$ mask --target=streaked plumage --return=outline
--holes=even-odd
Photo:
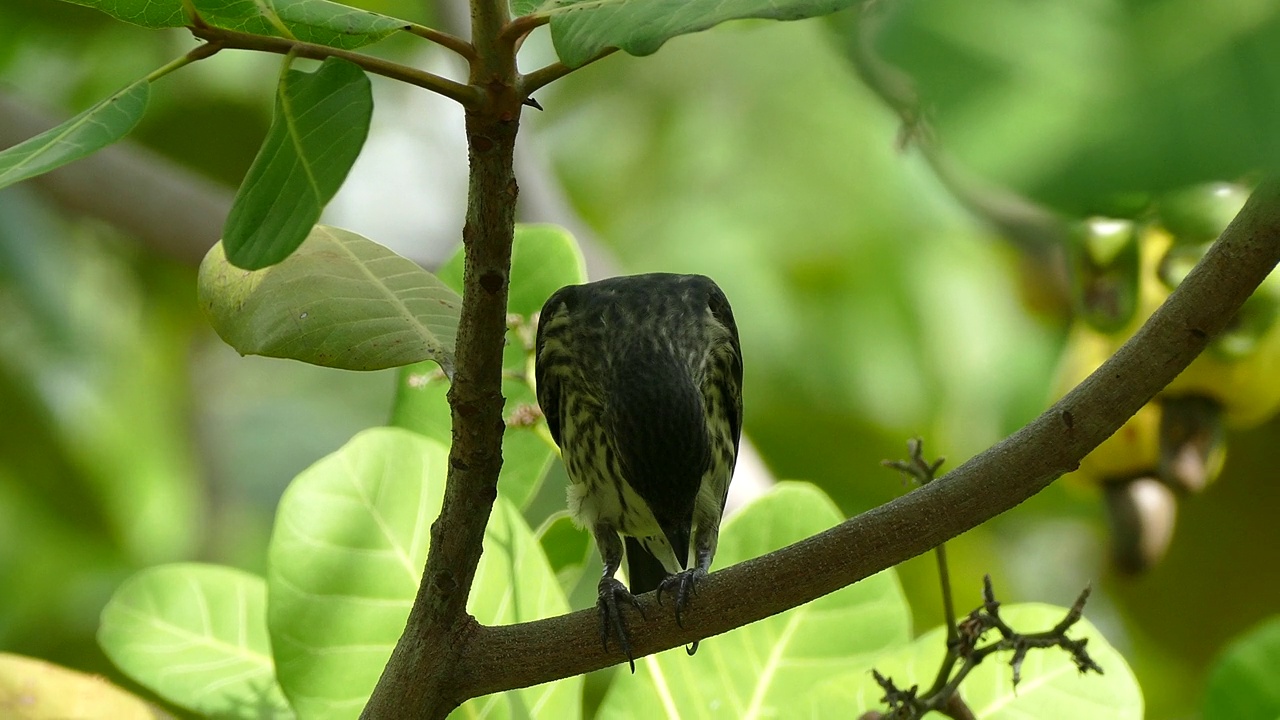
[[[537,396],[554,438],[561,448],[570,480],[569,509],[579,523],[593,531],[606,568],[599,587],[603,632],[613,629],[630,660],[629,646],[617,603],[639,604],[613,577],[623,557],[622,535],[636,540],[627,544],[633,594],[655,589],[660,578],[639,571],[644,559],[634,555],[641,545],[658,560],[669,577],[660,581],[659,597],[668,590],[675,594],[678,619],[696,579],[709,570],[739,443],[742,413],[741,391],[742,363],[736,326],[727,299],[711,279],[698,275],[648,274],[606,280],[557,290],[542,308],[536,345]]]

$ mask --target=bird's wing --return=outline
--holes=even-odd
[[[709,357],[712,367],[707,376],[709,382],[713,383],[722,401],[726,421],[732,438],[735,458],[739,449],[743,411],[741,387],[743,371],[742,356],[738,332],[730,304],[721,290],[713,283],[709,291],[708,306],[713,318],[722,326],[723,330],[715,333]],[[722,509],[727,497],[728,486],[732,471],[732,466],[725,471],[721,503]]]
[[[718,287],[713,286],[709,296],[709,308],[714,318],[724,327],[725,331],[719,338],[717,346],[711,350],[712,361],[720,364],[719,372],[713,374],[726,401],[728,418],[736,452],[739,442],[742,424],[742,395],[741,391],[743,370],[741,349],[737,327],[728,300]]]
[[[537,399],[554,441],[562,447],[560,391],[560,377],[554,366],[563,359],[557,360],[556,356],[565,351],[564,336],[571,332],[569,320],[569,308],[574,286],[561,288],[551,295],[540,312],[535,344],[535,378]]]

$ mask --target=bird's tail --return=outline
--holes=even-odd
[[[628,536],[624,538],[625,542],[630,591],[634,596],[657,589],[662,580],[666,578],[668,574],[661,562],[636,539]]]

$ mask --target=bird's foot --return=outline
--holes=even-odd
[[[664,593],[671,593],[674,597],[675,617],[679,626],[683,628],[682,614],[687,607],[691,598],[696,592],[696,584],[707,576],[707,572],[701,568],[695,567],[667,577],[662,581],[657,590],[657,599],[661,606]],[[689,655],[693,655],[697,649],[699,642],[695,641],[685,649]]]
[[[603,577],[598,584],[598,604],[600,619],[600,631],[603,648],[607,651],[610,633],[614,635],[621,650],[627,658],[631,672],[635,673],[635,665],[630,646],[627,625],[621,611],[622,605],[630,605],[644,618],[646,617],[643,608],[636,597],[630,593],[623,583],[612,577]]]

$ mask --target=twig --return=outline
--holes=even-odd
[[[993,653],[1013,651],[1010,663],[1014,688],[1020,682],[1022,664],[1030,650],[1058,647],[1068,652],[1081,672],[1093,671],[1102,674],[1103,670],[1086,652],[1087,639],[1072,640],[1065,634],[1081,618],[1090,590],[1086,587],[1062,620],[1050,630],[1036,633],[1019,633],[998,615],[1000,604],[995,596],[989,576],[984,576],[983,605],[971,612],[959,628],[958,645],[948,647],[948,658],[953,651],[965,661],[953,676],[947,669],[948,681],[920,695],[916,686],[906,690],[898,689],[891,679],[873,671],[876,681],[886,693],[882,700],[889,706],[890,713],[887,717],[911,720],[924,717],[930,711],[940,712],[958,720],[967,720],[974,717],[972,711],[964,702],[958,692],[960,686],[969,673]],[[1000,639],[979,647],[982,638],[993,629],[1001,635]]]
[[[470,109],[479,105],[481,98],[479,90],[434,74],[375,57],[347,50],[280,37],[261,36],[213,27],[203,23],[198,23],[188,27],[193,35],[227,49],[243,49],[282,54],[293,54],[299,57],[322,60],[329,57],[337,57],[353,63],[370,72],[430,90],[453,100]]]

